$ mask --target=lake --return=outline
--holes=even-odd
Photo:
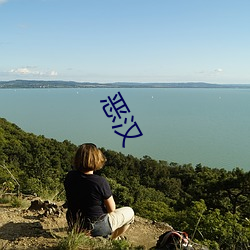
[[[194,166],[199,163],[209,167],[224,168],[228,170],[238,167],[250,171],[250,89],[193,89],[151,88],[121,89],[82,88],[74,89],[0,89],[0,116],[17,125],[25,131],[62,141],[66,139],[77,145],[86,142],[93,142],[101,147],[132,155],[139,158],[147,155],[157,160],[165,160],[169,162],[176,162],[181,164],[190,163]],[[103,107],[106,103],[101,103],[100,100],[108,100],[108,95],[112,99],[119,90],[131,113],[122,114],[123,119],[112,122],[113,117],[107,117],[104,112]],[[143,135],[138,137],[125,139],[125,148],[122,147],[123,136],[114,133],[115,130],[124,134],[132,124],[132,115]],[[128,134],[130,136],[139,134],[139,130],[134,126]],[[120,122],[124,127],[111,128]],[[125,115],[129,119],[125,125]],[[105,109],[108,115],[111,110]]]

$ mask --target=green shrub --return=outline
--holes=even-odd
[[[84,233],[77,233],[73,230],[70,232],[69,232],[68,236],[60,241],[59,242],[57,249],[60,250],[80,250],[89,249],[93,249],[93,241]]]
[[[158,201],[159,202],[147,201],[143,201],[141,202],[137,202],[133,207],[136,214],[144,218],[160,221],[166,221],[166,219],[167,215],[172,214],[172,210],[166,203]]]
[[[0,196],[0,204],[7,204],[11,202],[11,197],[6,196],[2,196],[1,198]]]
[[[28,206],[28,201],[23,199],[20,197],[15,196],[13,197],[12,198],[10,202],[11,206],[17,208],[27,208]]]

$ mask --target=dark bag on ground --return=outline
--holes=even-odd
[[[176,250],[180,249],[185,250],[189,250],[193,249],[191,245],[189,243],[188,235],[186,232],[182,232],[173,230],[166,232],[160,236],[157,242],[155,249]]]

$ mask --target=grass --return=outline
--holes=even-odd
[[[107,239],[100,237],[92,238],[87,235],[84,233],[80,233],[74,234],[74,233],[69,235],[65,238],[60,241],[59,241],[58,245],[57,250],[141,250],[146,249],[142,246],[133,247],[128,241],[124,240],[115,240]]]
[[[4,196],[4,194],[1,198],[0,196],[0,204],[4,204],[8,205],[12,207],[19,208],[27,208],[29,205],[29,201],[28,201],[24,199],[21,196],[17,197],[19,196],[8,195]]]
[[[10,203],[11,199],[8,197],[0,197],[0,204],[6,204]]]
[[[27,208],[29,205],[29,201],[26,200],[21,197],[17,197],[16,196],[12,197],[12,198],[10,202],[11,206],[17,208]]]
[[[87,231],[78,233],[77,232],[76,230],[71,230],[73,231],[69,232],[68,236],[60,240],[57,247],[55,248],[58,250],[141,250],[146,249],[142,246],[133,247],[128,241],[124,240],[114,240],[108,239],[101,237],[91,237]]]
[[[58,248],[56,249],[61,250],[76,250],[93,249],[93,243],[89,237],[86,234],[82,233],[76,233],[72,230],[68,235],[67,237],[59,241]]]

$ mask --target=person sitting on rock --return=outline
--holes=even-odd
[[[132,208],[128,207],[124,207],[116,209],[116,205],[112,193],[109,183],[104,177],[94,174],[94,171],[99,170],[104,166],[106,159],[101,150],[91,143],[85,143],[78,147],[74,159],[73,170],[69,171],[64,181],[68,209],[66,213],[66,217],[68,224],[70,230],[76,230],[77,233],[85,230],[89,230],[92,236],[100,236],[107,237],[111,236],[112,239],[115,239],[127,230],[134,219],[134,212]]]

